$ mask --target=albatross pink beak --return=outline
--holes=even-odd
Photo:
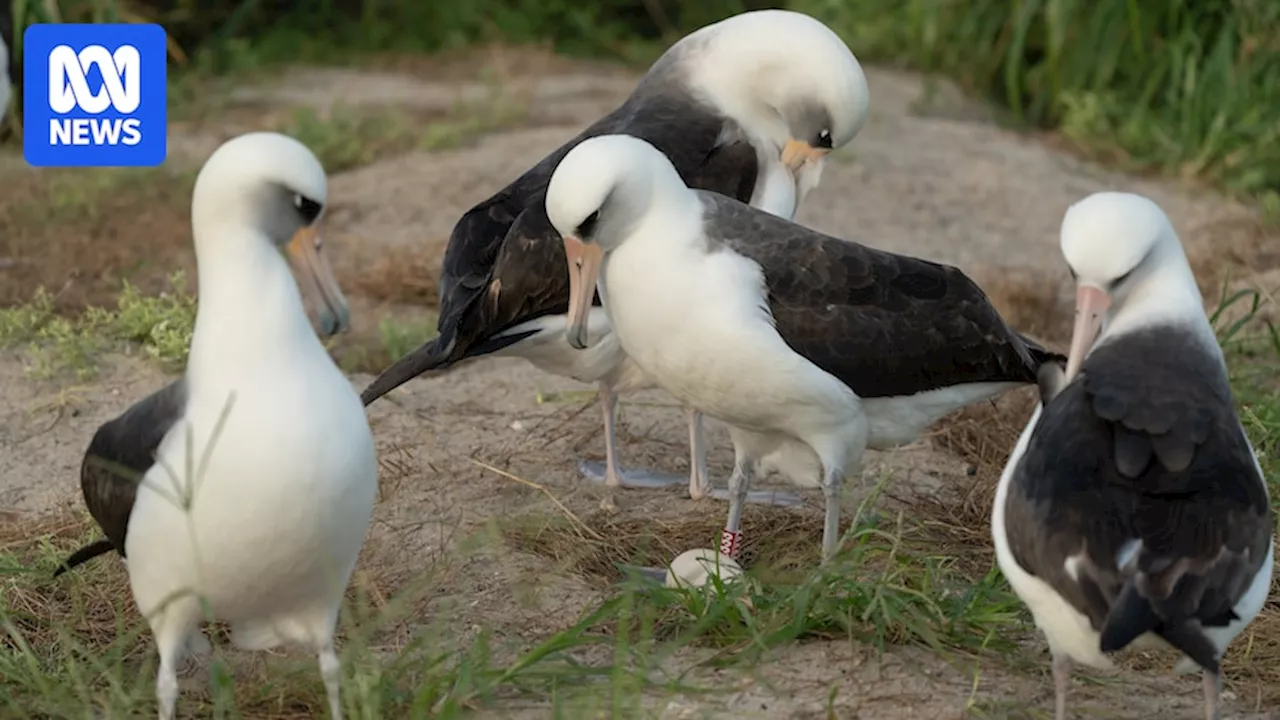
[[[349,323],[349,312],[347,303],[339,287],[327,258],[322,252],[319,230],[315,225],[300,228],[286,247],[287,256],[295,269],[302,292],[311,298],[316,310],[320,333],[326,337],[345,330]]]
[[[585,349],[587,345],[588,328],[587,321],[603,256],[603,249],[596,243],[585,244],[578,237],[564,234],[563,239],[570,277],[570,293],[566,332],[566,337],[570,345],[577,349]]]
[[[1086,355],[1093,345],[1100,331],[1104,315],[1111,302],[1110,296],[1102,290],[1092,285],[1079,285],[1077,295],[1075,323],[1068,355],[1065,380],[1069,383],[1078,372]]]

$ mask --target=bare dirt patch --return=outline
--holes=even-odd
[[[383,610],[409,598],[379,642],[394,650],[412,628],[435,622],[448,628],[441,640],[463,648],[485,627],[503,642],[497,653],[509,655],[571,624],[609,593],[613,560],[649,560],[713,540],[725,506],[713,500],[693,503],[678,492],[622,492],[612,513],[601,510],[602,491],[578,478],[575,459],[603,455],[598,410],[579,386],[513,360],[487,360],[403,387],[369,409],[383,464],[383,494],[352,594]],[[972,112],[916,112],[923,85],[915,75],[871,69],[873,116],[862,136],[832,163],[799,220],[831,234],[956,265],[974,276],[1015,326],[1060,348],[1070,318],[1069,283],[1057,248],[1056,231],[1065,207],[1096,189],[1123,188],[1150,194],[1170,212],[1210,293],[1232,263],[1263,274],[1280,264],[1275,235],[1261,230],[1251,209],[1206,194],[1146,179],[1131,180],[1050,150],[1034,138],[1009,133]],[[222,100],[230,122],[211,112],[174,132],[188,172],[220,139],[307,107],[323,113],[336,102],[443,116],[497,84],[513,87],[525,109],[520,121],[443,149],[408,148],[332,176],[328,234],[340,280],[354,300],[358,337],[376,338],[383,317],[417,318],[435,303],[438,262],[455,219],[627,95],[635,75],[554,58],[494,50],[466,59],[388,61],[372,71],[301,69]],[[643,692],[643,712],[658,717],[794,718],[1037,717],[1052,706],[1045,656],[1030,669],[988,657],[945,660],[921,649],[891,648],[884,657],[849,637],[827,636],[774,648],[751,669],[695,667],[689,677],[725,690],[714,695]],[[74,212],[57,209],[56,175],[1,165],[0,184],[26,188],[0,202],[0,304],[24,300],[41,284],[59,291],[63,308],[111,303],[121,277],[156,286],[176,267],[191,268],[188,184],[150,181],[137,194],[112,185]],[[77,505],[79,457],[97,425],[167,379],[137,358],[112,357],[96,382],[72,388],[26,380],[18,352],[0,355],[0,500],[8,526],[35,533],[38,513]],[[1033,393],[1025,390],[949,418],[933,437],[901,451],[869,455],[865,482],[850,481],[849,511],[874,478],[893,477],[892,487],[975,568],[990,565],[986,535],[992,481],[1030,410]],[[1070,700],[1081,717],[1199,717],[1199,681],[1125,672],[1121,682],[1077,683]],[[687,472],[684,428],[670,399],[654,391],[627,398],[620,437],[624,462]],[[763,555],[776,543],[803,543],[817,519],[817,499],[796,511],[752,510],[745,529]],[[1239,672],[1232,680],[1234,717],[1264,719],[1280,699],[1264,676]],[[108,633],[121,576],[115,559],[104,559],[95,624],[75,626],[87,633]],[[549,534],[568,510],[600,538],[576,548]],[[732,463],[726,432],[712,424],[711,470],[722,484]],[[322,707],[319,695],[282,699],[271,717],[305,717]],[[493,717],[545,717],[547,706],[516,699],[486,710]],[[709,648],[691,648],[670,660],[688,669],[713,656]],[[280,671],[245,662],[235,676],[252,684]],[[67,537],[87,533],[83,515],[61,514]],[[68,600],[51,582],[31,608]],[[352,376],[358,390],[372,377]]]

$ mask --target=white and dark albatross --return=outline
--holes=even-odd
[[[252,133],[229,140],[212,154],[197,177],[191,205],[200,301],[185,375],[97,429],[82,464],[81,481],[86,506],[107,537],[73,554],[58,573],[113,549],[124,555],[133,597],[152,630],[161,657],[156,689],[161,720],[172,719],[178,693],[176,669],[187,653],[206,653],[210,646],[200,629],[203,600],[214,617],[231,623],[233,644],[245,649],[268,649],[284,643],[304,644],[316,651],[333,718],[341,718],[340,669],[333,642],[339,608],[369,524],[376,493],[377,465],[371,432],[357,394],[329,356],[309,322],[298,287],[281,250],[297,265],[299,282],[317,301],[320,330],[329,335],[347,326],[347,306],[323,254],[318,229],[327,195],[327,176],[311,151],[294,139],[273,133]]]
[[[809,191],[818,184],[826,154],[849,143],[865,123],[870,98],[864,74],[850,50],[831,29],[808,15],[778,10],[746,12],[700,29],[677,42],[658,59],[621,106],[557,149],[518,179],[465,214],[455,226],[442,264],[439,335],[390,366],[361,393],[366,405],[416,376],[485,355],[522,356],[549,373],[599,384],[605,427],[606,462],[599,473],[590,463],[581,463],[585,474],[613,486],[655,487],[685,481],[642,471],[620,472],[613,424],[617,394],[653,385],[631,361],[612,337],[598,296],[586,296],[593,352],[576,352],[563,339],[570,289],[562,242],[546,218],[545,189],[554,169],[569,150],[588,137],[617,133],[642,137],[667,155],[688,185],[721,193],[784,217],[791,218]],[[697,499],[709,492],[701,420],[690,410],[690,495]]]
[[[547,215],[562,237],[574,282],[568,333],[572,345],[586,348],[590,339],[584,327],[588,293],[598,284],[614,333],[628,356],[673,397],[727,424],[735,447],[730,514],[720,546],[731,557],[739,544],[740,516],[748,482],[759,466],[780,470],[797,483],[823,487],[827,510],[823,547],[828,558],[838,541],[838,492],[844,472],[858,472],[865,448],[885,449],[913,441],[944,414],[1007,389],[1035,382],[1036,370],[1051,354],[1009,329],[980,289],[959,270],[830,237],[718,194],[687,187],[666,157],[643,139],[613,134],[584,141],[566,156],[552,177],[547,196]]]
[[[1057,720],[1066,720],[1065,696],[1073,662],[1105,670],[1113,666],[1109,654],[1128,646],[1171,646],[1183,654],[1178,672],[1202,669],[1206,719],[1219,718],[1220,661],[1227,646],[1259,612],[1267,597],[1274,560],[1274,522],[1263,475],[1234,407],[1223,355],[1205,315],[1197,284],[1169,219],[1153,201],[1134,194],[1105,192],[1089,196],[1068,209],[1061,228],[1061,249],[1077,283],[1077,314],[1066,368],[1047,364],[1041,371],[1041,402],[1016,445],[1000,480],[992,515],[992,530],[999,566],[1045,636],[1053,659]]]

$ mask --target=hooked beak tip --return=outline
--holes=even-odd
[[[319,319],[319,323],[321,331],[325,336],[333,336],[342,333],[349,329],[349,315],[345,310],[337,312],[330,311],[326,308],[320,315]]]

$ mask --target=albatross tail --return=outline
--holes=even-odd
[[[428,372],[445,370],[462,361],[496,352],[538,333],[538,329],[525,332],[520,332],[498,335],[459,351],[455,333],[440,335],[398,360],[385,370],[361,392],[361,401],[366,406],[403,384]]]
[[[1154,632],[1180,651],[1202,668],[1214,673],[1219,672],[1218,650],[1200,627],[1200,623],[1194,618],[1162,618],[1150,601],[1139,592],[1134,579],[1130,579],[1123,587],[1116,603],[1108,614],[1100,637],[1100,649],[1105,653],[1115,652],[1127,646],[1144,633]],[[1235,617],[1231,612],[1228,617],[1222,618],[1224,624]]]
[[[68,571],[94,558],[111,551],[115,548],[108,539],[102,539],[77,550],[64,561],[54,573],[55,578]]]

